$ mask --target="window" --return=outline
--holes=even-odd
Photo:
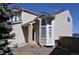
[[[70,17],[67,17],[68,22],[70,22]]]
[[[43,26],[47,24],[46,19],[42,19],[41,21],[41,25],[43,25]]]
[[[15,21],[17,21],[17,14],[15,14]]]
[[[42,38],[46,38],[46,27],[41,27],[41,36]]]
[[[49,27],[49,38],[52,38],[52,27]]]
[[[18,21],[21,21],[21,14],[19,13],[18,15],[17,13]]]
[[[11,19],[11,21],[16,22],[21,21],[21,14],[20,13],[16,13]]]

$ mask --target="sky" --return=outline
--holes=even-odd
[[[72,17],[73,25],[73,33],[79,33],[79,4],[77,3],[14,3],[9,6],[10,8],[13,7],[13,6],[22,8],[30,10],[36,13],[47,12],[48,13],[52,13],[56,11],[56,10],[67,9],[70,11]]]

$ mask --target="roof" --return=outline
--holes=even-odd
[[[37,19],[42,17],[52,20],[56,17],[52,14],[46,13],[41,13],[33,20],[37,20]]]
[[[67,10],[68,9],[61,9],[63,10],[58,10],[52,13],[54,15],[60,14],[61,13]]]
[[[32,11],[25,9],[21,9],[22,11],[32,14],[37,16],[38,14]]]
[[[63,10],[58,10],[51,14],[50,15],[54,16],[59,14],[67,10],[68,9],[61,9]],[[50,14],[48,13],[43,13],[45,12],[38,14],[38,15],[35,19],[39,18],[45,14]]]
[[[14,9],[23,11],[34,15],[38,16],[42,13],[39,14],[27,9],[21,8],[12,8]],[[56,11],[52,13],[52,15],[56,15],[61,13],[62,12],[66,11],[68,9],[59,9],[61,10],[56,10]]]
[[[17,8],[12,8],[12,10],[15,9],[15,11],[22,11],[32,14],[37,16],[38,14],[32,11],[26,9],[20,8],[21,9]]]
[[[43,16],[46,16],[47,18],[47,15],[51,15],[53,18],[52,19],[56,18],[55,17],[55,15],[59,14],[67,10],[66,8],[65,10],[63,10],[57,11],[51,14],[47,13],[43,13],[37,14],[37,16],[34,20],[29,22],[23,25],[28,25],[28,24],[33,22],[37,20],[39,20],[37,19]],[[23,9],[23,11],[28,12],[28,11]]]

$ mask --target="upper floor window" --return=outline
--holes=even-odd
[[[15,14],[15,21],[17,21],[17,14]]]
[[[70,22],[70,17],[67,17],[68,22]]]
[[[47,22],[45,18],[44,17],[41,21],[41,25],[43,25],[43,26],[47,24]]]
[[[42,26],[45,26],[46,24],[51,25],[52,24],[51,20],[48,20],[44,18],[42,18],[41,23]]]
[[[11,19],[12,22],[17,22],[22,20],[21,17],[22,19],[21,14],[22,13],[15,13],[13,17]]]
[[[18,13],[17,16],[19,21],[21,21],[21,13]]]

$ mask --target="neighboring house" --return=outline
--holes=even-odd
[[[78,38],[79,38],[79,33],[73,33],[73,37]]]
[[[12,21],[14,25],[13,26],[14,28],[13,33],[14,31],[16,35],[15,40],[12,41],[11,46],[13,46],[17,44],[19,46],[21,46],[22,45],[23,47],[23,43],[25,46],[26,43],[31,44],[36,44],[37,45],[38,44],[44,46],[54,46],[55,44],[55,40],[57,40],[62,36],[72,36],[72,18],[70,13],[69,10],[66,10],[58,12],[52,14],[51,13],[52,17],[50,20],[48,14],[46,13],[37,14],[33,12],[27,10],[21,9],[13,9],[12,11],[14,12],[14,16],[13,19],[12,17],[10,21]]]

